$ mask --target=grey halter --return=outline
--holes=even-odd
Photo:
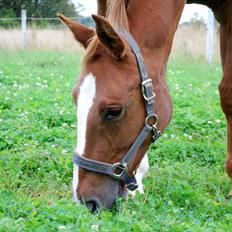
[[[75,151],[73,157],[73,162],[78,166],[89,171],[110,175],[114,179],[123,181],[126,185],[129,190],[134,191],[138,186],[135,177],[128,174],[128,170],[127,168],[129,164],[133,159],[137,153],[139,149],[147,137],[152,131],[153,135],[153,143],[161,136],[161,132],[157,128],[158,117],[154,112],[154,107],[155,93],[153,92],[153,88],[152,81],[149,77],[145,65],[140,49],[132,35],[126,32],[120,33],[129,44],[136,58],[141,79],[141,89],[145,104],[146,112],[146,117],[145,121],[144,126],[138,136],[125,155],[122,160],[114,164],[106,163],[86,158],[87,157],[82,156]]]

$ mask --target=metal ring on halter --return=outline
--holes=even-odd
[[[127,167],[122,165],[121,163],[115,163],[114,165],[113,163],[113,168],[111,176],[116,179],[120,179],[120,177],[121,177],[123,173],[127,171]]]
[[[158,121],[158,117],[155,113],[151,115],[146,117],[145,121],[145,125],[150,129],[152,129],[157,126]],[[154,121],[154,123],[149,123],[149,119],[150,121],[153,117]]]

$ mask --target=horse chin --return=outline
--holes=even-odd
[[[119,181],[114,181],[113,179],[111,187],[111,194],[106,194],[109,196],[102,198],[102,204],[100,208],[98,209],[118,210],[119,210],[116,199],[119,198],[123,199],[126,198],[128,192],[126,186],[123,182]]]
[[[102,183],[98,188],[96,186],[95,188],[89,187],[87,193],[91,192],[93,194],[86,194],[86,186],[79,189],[79,194],[77,194],[77,199],[74,198],[78,205],[80,203],[86,205],[86,206],[92,213],[96,213],[100,210],[105,209],[111,210],[115,209],[115,205],[117,209],[117,205],[116,200],[118,198],[125,198],[127,195],[127,190],[126,186],[123,182],[115,180],[111,178],[107,177]]]
[[[111,184],[110,193],[112,194],[109,194],[109,191],[107,191],[108,193],[106,198],[105,196],[103,201],[102,199],[102,208],[105,208],[109,210],[115,209],[116,199],[119,198],[126,198],[127,194],[127,190],[126,186],[123,182],[119,181],[112,180],[110,186]],[[116,207],[117,209],[117,206]]]

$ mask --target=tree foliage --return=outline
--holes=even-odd
[[[57,12],[61,12],[66,15],[70,17],[77,17],[81,9],[81,5],[80,4],[76,7],[70,0],[9,0],[0,0],[0,17],[20,17],[21,13],[21,9],[26,9],[27,11],[27,16],[30,17],[55,17]]]

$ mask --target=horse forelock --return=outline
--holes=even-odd
[[[102,48],[101,44],[96,35],[95,35],[91,40],[86,50],[84,57],[83,62],[85,65],[95,59],[93,58],[97,56],[98,56],[99,53],[99,56],[102,50],[101,48]]]

